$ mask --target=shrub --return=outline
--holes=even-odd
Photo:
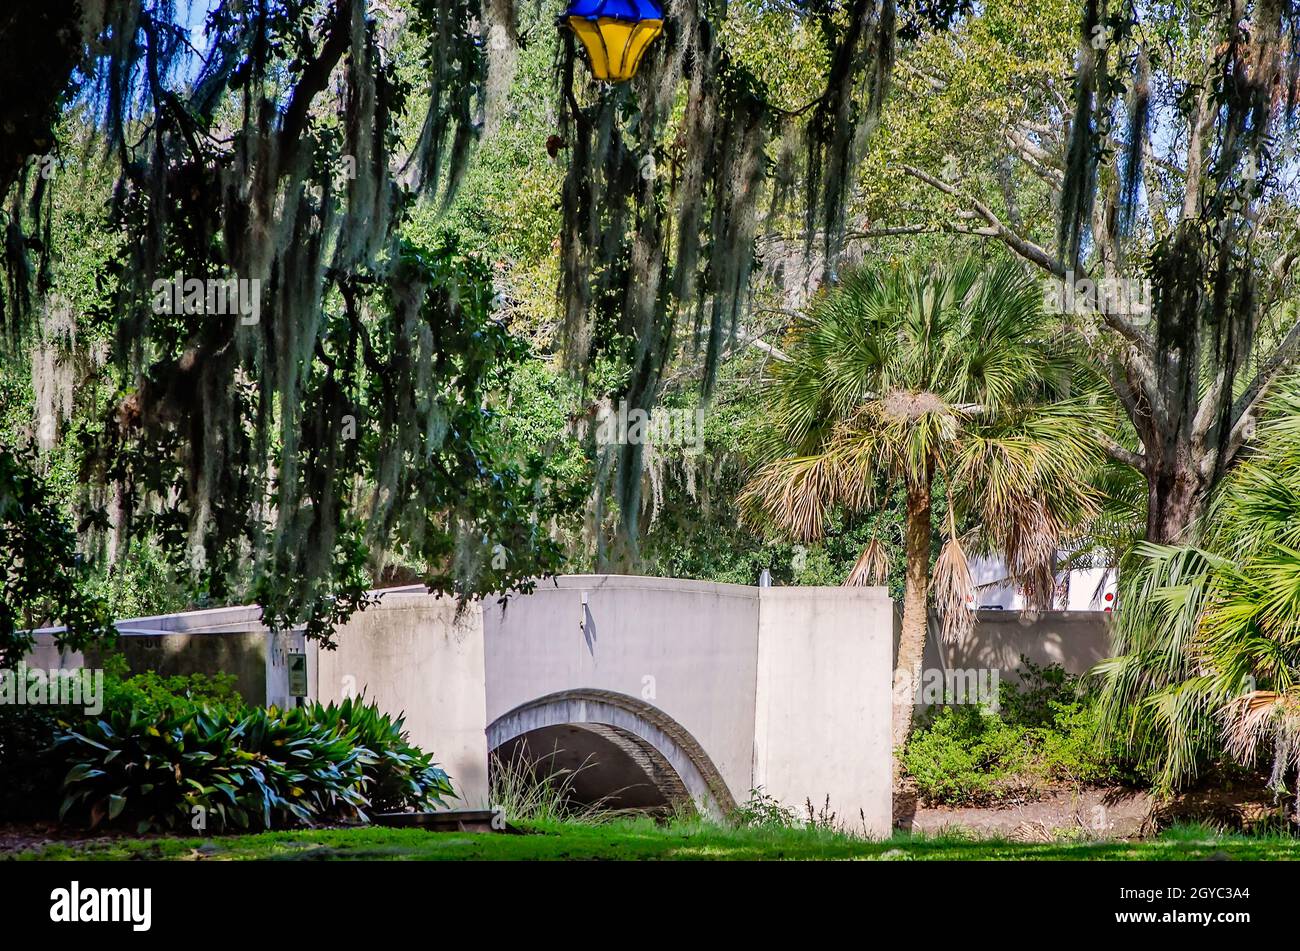
[[[72,732],[85,734],[97,731],[94,719],[87,719],[82,707],[0,705],[0,819],[20,822],[56,818],[62,781],[70,766],[66,761],[67,748],[55,749],[56,737]],[[104,658],[103,716],[110,717],[116,712],[129,716],[133,710],[142,721],[157,723],[205,710],[234,715],[244,711],[246,706],[235,690],[235,678],[226,674],[162,677],[153,671],[130,676],[123,656],[111,653]]]
[[[751,790],[749,798],[742,804],[738,804],[731,816],[732,822],[740,828],[793,828],[800,823],[795,811],[784,806],[760,786]]]
[[[54,818],[60,784],[65,768],[57,752],[53,748],[61,720],[81,715],[80,707],[65,711],[57,706],[0,705],[0,821],[30,821]]]
[[[379,808],[425,808],[451,793],[450,780],[424,753],[408,744],[400,723],[359,702],[341,706],[313,706],[287,711],[253,709],[234,713],[223,708],[182,712],[158,719],[135,709],[119,709],[61,732],[57,742],[67,766],[60,817],[81,820],[94,827],[104,823],[131,824],[138,832],[189,827],[221,831],[308,825],[351,819],[366,820],[373,790]]]
[[[447,805],[442,797],[455,797],[448,774],[433,761],[432,755],[412,745],[404,728],[404,715],[393,716],[382,712],[374,703],[366,703],[362,695],[324,706],[319,703],[289,711],[285,716],[291,720],[301,719],[354,735],[354,741],[373,754],[373,762],[365,763],[366,793],[372,812],[386,812],[406,809],[425,810]]]
[[[923,797],[933,802],[956,803],[980,803],[1029,792],[1041,779],[1037,764],[1029,754],[1026,729],[1008,724],[999,715],[983,712],[977,705],[948,706],[937,712],[929,726],[916,732],[906,750],[904,764]]]
[[[1093,698],[1079,690],[1079,680],[1058,665],[1040,667],[1022,659],[1021,685],[1002,683],[997,713],[972,705],[943,706],[934,712],[929,723],[915,732],[902,759],[922,798],[935,803],[979,805],[1019,798],[1040,796],[1055,782],[1080,786],[1132,781],[1136,778],[1125,766],[1118,750],[1097,742],[1098,709]]]
[[[200,673],[163,677],[153,670],[131,675],[124,656],[114,653],[105,656],[102,662],[104,669],[104,708],[108,712],[134,710],[143,717],[168,718],[201,710],[237,714],[248,708],[236,689],[237,680],[233,675],[222,673],[207,675]]]

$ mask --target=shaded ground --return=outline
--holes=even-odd
[[[1300,859],[1300,839],[1281,836],[1217,836],[1203,828],[1182,828],[1144,842],[1102,841],[1032,843],[938,835],[928,836],[902,834],[878,843],[818,829],[731,829],[697,821],[658,826],[648,820],[626,820],[597,825],[553,824],[531,826],[526,835],[433,833],[417,829],[362,828],[270,833],[202,839],[166,838],[129,838],[52,841],[35,850],[6,853],[1,859],[169,860],[212,861],[260,859],[289,860],[391,859],[396,860],[750,860],[817,859],[936,860],[951,859],[1098,860]]]
[[[1021,841],[1043,841],[1064,836],[1132,839],[1150,831],[1149,815],[1153,804],[1144,792],[1122,789],[1085,789],[1081,790],[1059,790],[1044,799],[1009,805],[985,808],[938,806],[916,806],[910,816],[910,828],[913,832],[934,833],[945,829],[962,828],[981,836],[994,836]]]
[[[1198,824],[1227,832],[1248,832],[1285,827],[1291,803],[1276,798],[1263,776],[1240,774],[1232,776],[1209,776],[1197,787],[1180,793],[1168,800],[1157,802],[1144,791],[1125,787],[1078,789],[1061,786],[1041,798],[984,807],[925,806],[906,783],[895,794],[895,827],[902,831],[929,833],[960,828],[978,836],[992,836],[1021,841],[1038,841],[1074,837],[1131,839],[1146,836],[1174,825]]]

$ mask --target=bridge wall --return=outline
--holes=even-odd
[[[613,691],[653,705],[683,726],[706,751],[739,803],[746,799],[751,780],[758,653],[759,589],[745,586],[630,576],[566,576],[541,584],[531,596],[511,599],[505,608],[490,604],[484,615],[488,723],[541,696],[580,687]]]
[[[762,588],[632,576],[566,576],[540,586],[534,595],[484,609],[488,724],[541,697],[581,686],[612,691],[653,705],[686,729],[712,760],[736,803],[743,803],[757,786],[800,812],[806,800],[825,805],[856,827],[863,816],[872,834],[887,834],[890,824],[890,707],[892,607],[884,588]]]
[[[454,779],[466,806],[487,806],[488,729],[517,708],[564,691],[609,692],[623,714],[648,704],[646,715],[622,725],[645,736],[672,736],[676,751],[707,759],[703,775],[719,777],[733,801],[742,803],[757,785],[800,812],[806,798],[829,807],[856,827],[860,808],[871,833],[889,832],[890,605],[883,589],[765,588],[629,576],[566,576],[540,584],[533,595],[513,597],[505,609],[493,603],[464,607],[410,588],[382,591],[379,602],[339,629],[333,652],[307,644],[309,695],[326,702],[362,691],[388,711],[404,711],[413,742],[432,750]],[[301,634],[271,635],[261,626],[255,606],[136,619],[118,623],[131,667],[175,673],[222,670],[236,674],[249,702],[289,705],[285,653],[302,647]],[[81,656],[59,656],[44,632],[30,661],[44,666],[81,666]]]
[[[758,690],[752,785],[799,809],[809,800],[817,810],[827,807],[852,828],[883,837],[891,828],[891,759],[892,605],[884,588],[802,587],[761,588]]]
[[[412,742],[433,753],[438,763],[449,773],[465,808],[488,808],[488,790],[482,609],[472,604],[458,611],[455,601],[418,592],[384,592],[379,603],[361,612],[337,632],[337,650],[314,650],[316,674],[312,695],[327,703],[362,691],[388,713],[404,712]]]

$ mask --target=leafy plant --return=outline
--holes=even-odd
[[[385,717],[372,707],[355,702],[344,707],[318,705],[282,712],[274,708],[234,712],[221,708],[158,716],[134,709],[119,709],[61,732],[56,742],[70,767],[64,780],[60,818],[75,817],[94,827],[104,823],[133,823],[137,831],[184,827],[228,829],[273,828],[368,818],[374,789],[379,808],[426,807],[452,792],[446,774],[431,763],[428,755],[408,745],[400,721]]]
[[[1192,544],[1178,546],[1139,544],[1124,565],[1114,633],[1115,656],[1098,665],[1104,736],[1123,745],[1126,752],[1154,773],[1158,790],[1170,791],[1186,785],[1207,769],[1231,760],[1251,768],[1262,750],[1273,755],[1270,784],[1279,795],[1300,785],[1300,619],[1300,374],[1294,372],[1276,386],[1247,458],[1222,486]]]
[[[352,737],[356,743],[371,752],[372,758],[363,764],[367,797],[374,812],[385,812],[405,809],[426,810],[446,805],[443,797],[455,798],[449,775],[433,761],[432,755],[412,745],[404,725],[404,715],[393,716],[383,712],[373,703],[366,703],[363,695],[344,699],[341,703],[318,704],[288,711],[285,716],[291,724],[300,720],[329,728]]]
[[[60,647],[78,649],[103,636],[111,629],[106,604],[89,591],[87,569],[78,549],[76,531],[60,511],[45,481],[37,474],[34,452],[0,446],[0,667],[13,668],[35,643],[30,630],[43,624],[62,624],[66,629],[55,638]]]
[[[7,705],[0,705],[0,821],[28,821],[52,818],[64,769],[57,753],[53,748],[61,720],[80,714],[80,709],[38,705]]]
[[[784,806],[760,786],[751,790],[749,798],[742,804],[738,805],[731,815],[732,823],[743,828],[793,828],[800,824],[794,810]]]
[[[106,710],[135,710],[146,718],[152,716],[163,718],[204,709],[235,714],[242,712],[246,705],[236,689],[237,680],[233,675],[220,672],[210,675],[198,673],[165,677],[152,670],[131,675],[125,657],[113,652],[101,660],[104,671],[104,704]]]
[[[929,723],[915,733],[902,758],[922,797],[931,802],[958,804],[986,804],[1016,798],[1038,798],[1056,782],[1084,786],[1137,780],[1118,744],[1097,743],[1099,709],[1095,697],[1080,691],[1079,680],[1058,665],[1040,667],[1022,658],[1023,668],[1021,685],[1002,683],[997,713],[966,704],[945,706],[934,712]]]

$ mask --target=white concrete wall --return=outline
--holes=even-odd
[[[471,604],[458,615],[455,602],[424,594],[385,593],[378,604],[358,614],[336,633],[337,650],[316,650],[316,694],[322,702],[337,701],[349,694],[362,692],[389,713],[404,712],[412,743],[433,753],[435,760],[449,773],[460,797],[459,808],[487,808],[488,794],[482,608]]]
[[[337,632],[335,651],[307,647],[311,696],[327,702],[361,691],[390,713],[404,712],[412,741],[431,752],[453,778],[465,807],[488,807],[486,729],[513,708],[561,690],[608,690],[648,703],[680,725],[700,745],[738,804],[758,785],[802,814],[805,798],[820,807],[827,796],[840,821],[860,831],[859,809],[871,834],[887,834],[890,821],[890,705],[892,608],[883,589],[765,588],[632,576],[567,576],[542,582],[532,595],[512,597],[505,609],[492,602],[458,611],[454,602],[410,589],[391,589]],[[267,699],[287,703],[284,653],[301,643],[298,635],[268,638],[252,607],[124,621],[121,627],[172,635],[140,639],[175,641],[195,663],[221,660],[207,640],[225,634],[256,641],[238,657],[243,672],[256,677],[264,664]],[[47,664],[59,662],[46,637],[38,654]]]
[[[653,704],[684,727],[706,751],[738,803],[745,801],[752,784],[752,754],[758,645],[758,589],[746,586],[633,576],[566,576],[540,583],[532,595],[512,598],[504,610],[493,603],[484,608],[488,724],[517,706],[554,692],[580,687],[614,691]]]
[[[892,606],[885,588],[799,587],[761,588],[753,784],[804,815],[808,799],[819,812],[827,802],[841,824],[880,838],[889,835],[892,821],[891,774],[891,702]]]

